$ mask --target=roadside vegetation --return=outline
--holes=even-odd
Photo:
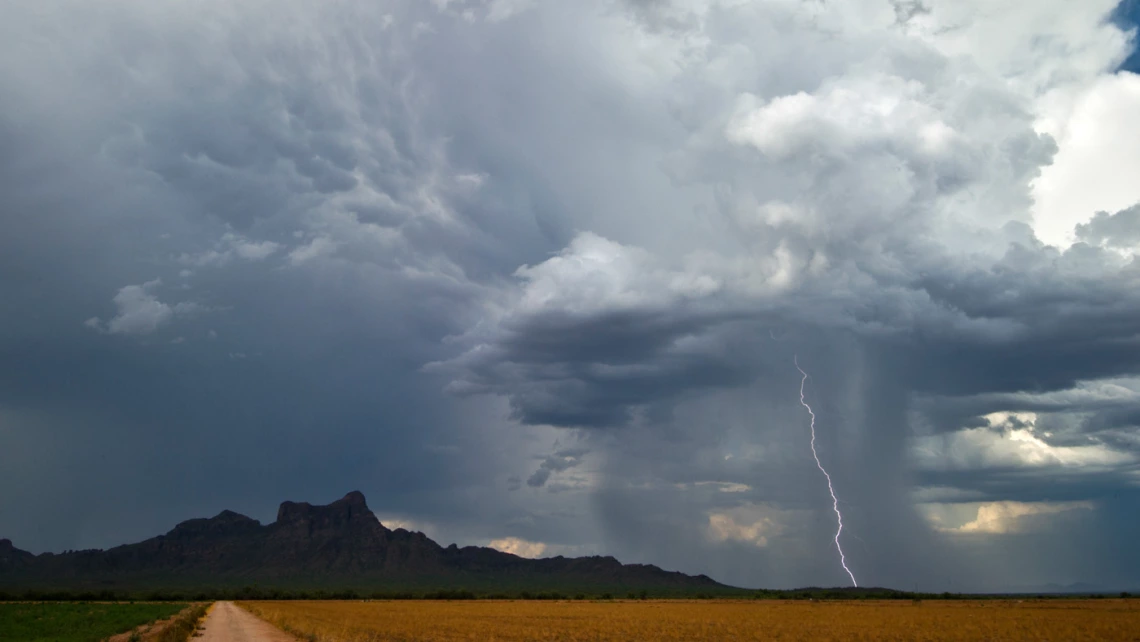
[[[197,633],[200,623],[210,608],[211,603],[194,604],[180,612],[167,626],[162,629],[160,634],[154,637],[152,642],[186,642]]]
[[[528,640],[599,641],[639,639],[666,642],[728,640],[898,640],[1023,640],[1092,641],[1136,640],[1140,625],[1140,601],[1115,598],[1096,600],[844,600],[840,601],[670,600],[520,601],[315,601],[241,602],[237,605],[308,642],[370,642],[381,640],[467,641],[475,639],[511,642]]]
[[[130,631],[137,627],[168,618],[187,608],[185,603],[93,603],[74,602],[70,603],[0,603],[0,640],[7,642],[96,642],[116,634]]]

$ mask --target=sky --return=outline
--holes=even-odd
[[[817,449],[835,484],[847,561],[860,584],[938,591],[991,591],[1080,582],[1115,588],[1140,584],[1140,181],[1140,84],[1135,1],[821,0],[438,0],[186,2],[7,2],[0,28],[0,536],[31,552],[107,547],[164,533],[181,520],[232,509],[270,523],[281,500],[326,503],[359,489],[384,524],[419,529],[441,543],[489,545],[525,556],[606,554],[754,588],[847,584],[833,544],[836,522],[826,484],[812,458],[796,360],[809,375],[803,390],[816,415]]]

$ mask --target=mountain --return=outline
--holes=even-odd
[[[485,592],[536,591],[569,591],[608,592],[644,590],[660,593],[717,593],[734,590],[703,575],[691,576],[641,564],[622,564],[612,557],[527,559],[485,547],[441,547],[422,533],[384,527],[370,510],[362,493],[355,491],[324,507],[286,501],[280,505],[276,521],[268,525],[228,510],[212,518],[193,519],[180,523],[167,533],[135,544],[106,549],[35,555],[15,548],[9,540],[0,540],[0,589],[114,590],[215,588],[252,585],[285,589],[331,588],[382,591],[411,591],[463,589]]]

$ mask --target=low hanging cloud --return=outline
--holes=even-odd
[[[638,408],[701,387],[731,387],[747,381],[756,372],[747,352],[736,351],[748,334],[770,325],[850,331],[880,345],[909,348],[917,333],[926,338],[916,357],[944,361],[948,369],[920,373],[913,384],[937,395],[965,392],[960,375],[987,368],[994,350],[1010,356],[999,387],[1042,385],[1055,388],[1126,372],[1140,364],[1140,352],[1125,343],[1133,329],[1127,320],[1140,306],[1132,286],[1131,263],[1083,245],[1060,252],[1006,226],[1007,248],[984,263],[957,257],[943,248],[899,247],[891,270],[881,273],[860,262],[835,264],[817,254],[777,253],[772,259],[726,261],[694,256],[674,269],[641,251],[594,237],[580,237],[558,257],[518,271],[522,286],[512,304],[463,340],[474,346],[456,359],[430,367],[455,376],[448,390],[461,394],[494,393],[507,396],[518,418],[526,423],[599,426],[629,423]],[[1090,357],[1062,367],[1061,357],[1083,349]],[[1031,362],[1029,351],[1040,351],[1037,361],[1053,361],[1043,369]],[[1095,336],[1085,331],[1091,323],[1101,328]],[[1094,367],[1091,355],[1107,357]],[[756,269],[741,272],[739,261]],[[1006,298],[1012,287],[1017,301]]]
[[[638,248],[629,248],[591,234],[582,234],[561,254],[537,266],[522,267],[515,273],[525,284],[515,301],[494,323],[468,338],[476,346],[453,360],[429,365],[428,370],[455,376],[447,389],[460,395],[506,393],[516,417],[524,423],[599,427],[629,422],[633,408],[669,391],[678,392],[694,384],[712,386],[743,382],[748,370],[721,358],[728,346],[719,344],[705,331],[731,321],[732,316],[705,301],[720,288],[714,277],[671,271]]]
[[[527,486],[534,488],[540,488],[546,485],[551,475],[571,469],[582,463],[582,458],[589,453],[589,449],[579,448],[561,449],[544,458],[537,469],[526,481]]]

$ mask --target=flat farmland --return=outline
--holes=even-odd
[[[1105,599],[1087,600],[1041,600],[879,601],[750,601],[738,600],[560,601],[351,601],[245,602],[238,605],[299,637],[320,641],[362,642],[385,641],[589,641],[634,640],[686,641],[723,640],[1036,640],[1140,640],[1140,600]]]
[[[0,640],[10,642],[96,642],[118,633],[129,631],[138,626],[170,617],[183,610],[187,605],[176,603],[2,603],[0,607]]]

